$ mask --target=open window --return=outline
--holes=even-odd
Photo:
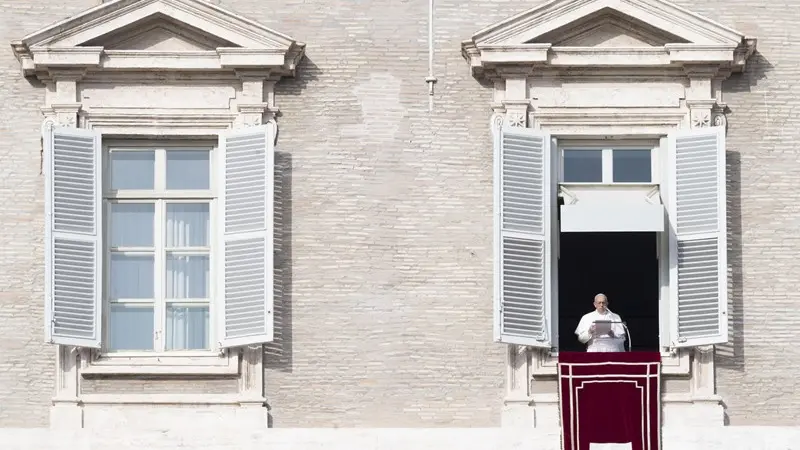
[[[726,342],[726,297],[724,153],[723,131],[718,127],[670,132],[665,149],[659,145],[660,140],[597,145],[558,140],[541,131],[519,128],[504,128],[497,134],[495,149],[495,182],[497,234],[496,337],[501,342],[574,351],[584,348],[572,334],[582,315],[590,311],[593,297],[599,292],[608,295],[611,310],[621,315],[629,330],[631,350],[654,350]]]
[[[503,127],[528,129],[550,145],[554,199],[536,220],[551,225],[549,233],[524,236],[542,242],[551,257],[524,263],[522,272],[503,256],[502,188],[501,159],[495,157],[495,339],[510,344],[507,359],[507,389],[503,412],[505,423],[558,424],[553,388],[535,377],[556,375],[557,350],[579,349],[574,332],[579,316],[591,310],[592,296],[600,291],[609,295],[611,308],[627,322],[635,349],[660,349],[663,374],[687,376],[692,380],[685,389],[665,385],[666,395],[677,394],[669,416],[702,401],[719,413],[701,414],[717,425],[723,409],[714,393],[714,359],[705,350],[690,347],[726,342],[726,298],[723,136],[729,107],[724,98],[723,82],[733,73],[742,72],[756,48],[756,39],[665,0],[552,0],[482,27],[462,42],[461,51],[474,77],[492,88],[490,125],[497,138],[494,151],[502,144],[496,130]],[[522,337],[505,332],[511,318],[532,324]],[[549,273],[549,278],[519,277]],[[547,339],[537,339],[543,329],[548,332]],[[507,303],[516,309],[502,309]]]

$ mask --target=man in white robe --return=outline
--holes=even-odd
[[[575,331],[575,333],[581,343],[587,344],[587,352],[624,352],[625,331],[620,316],[612,312],[608,308],[608,298],[603,294],[597,294],[594,299],[595,311],[585,314],[581,319]],[[595,321],[608,321],[612,322],[609,331],[601,335],[596,328]]]

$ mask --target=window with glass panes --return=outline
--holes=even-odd
[[[653,146],[633,146],[622,145],[609,148],[590,146],[563,146],[561,152],[561,164],[560,183],[583,183],[616,184],[622,183],[645,184],[656,183],[655,175],[657,172]]]
[[[210,312],[212,293],[213,223],[212,218],[215,196],[212,179],[213,146],[141,145],[112,145],[107,147],[104,204],[106,231],[106,246],[104,295],[107,302],[105,348],[109,352],[205,350],[210,348],[211,336]]]

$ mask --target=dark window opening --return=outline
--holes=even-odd
[[[560,233],[560,256],[558,270],[558,283],[559,351],[585,351],[585,345],[578,341],[574,331],[583,315],[593,310],[593,298],[599,292],[608,296],[610,310],[619,315],[626,324],[632,337],[633,351],[659,351],[659,267],[656,248],[658,235],[653,232],[596,232]]]

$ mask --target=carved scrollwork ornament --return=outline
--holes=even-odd
[[[714,116],[713,125],[714,126],[720,127],[727,128],[727,119],[726,117],[723,113],[719,113]]]
[[[47,116],[43,121],[41,126],[41,130],[43,135],[53,130],[58,125],[54,117],[50,116]]]
[[[490,121],[490,125],[492,133],[496,133],[500,131],[504,125],[505,119],[505,114],[501,112],[493,113]]]
[[[278,135],[278,124],[273,114],[272,116],[271,116],[267,119],[265,123],[271,127],[272,131],[273,141],[273,145],[277,145]]]

